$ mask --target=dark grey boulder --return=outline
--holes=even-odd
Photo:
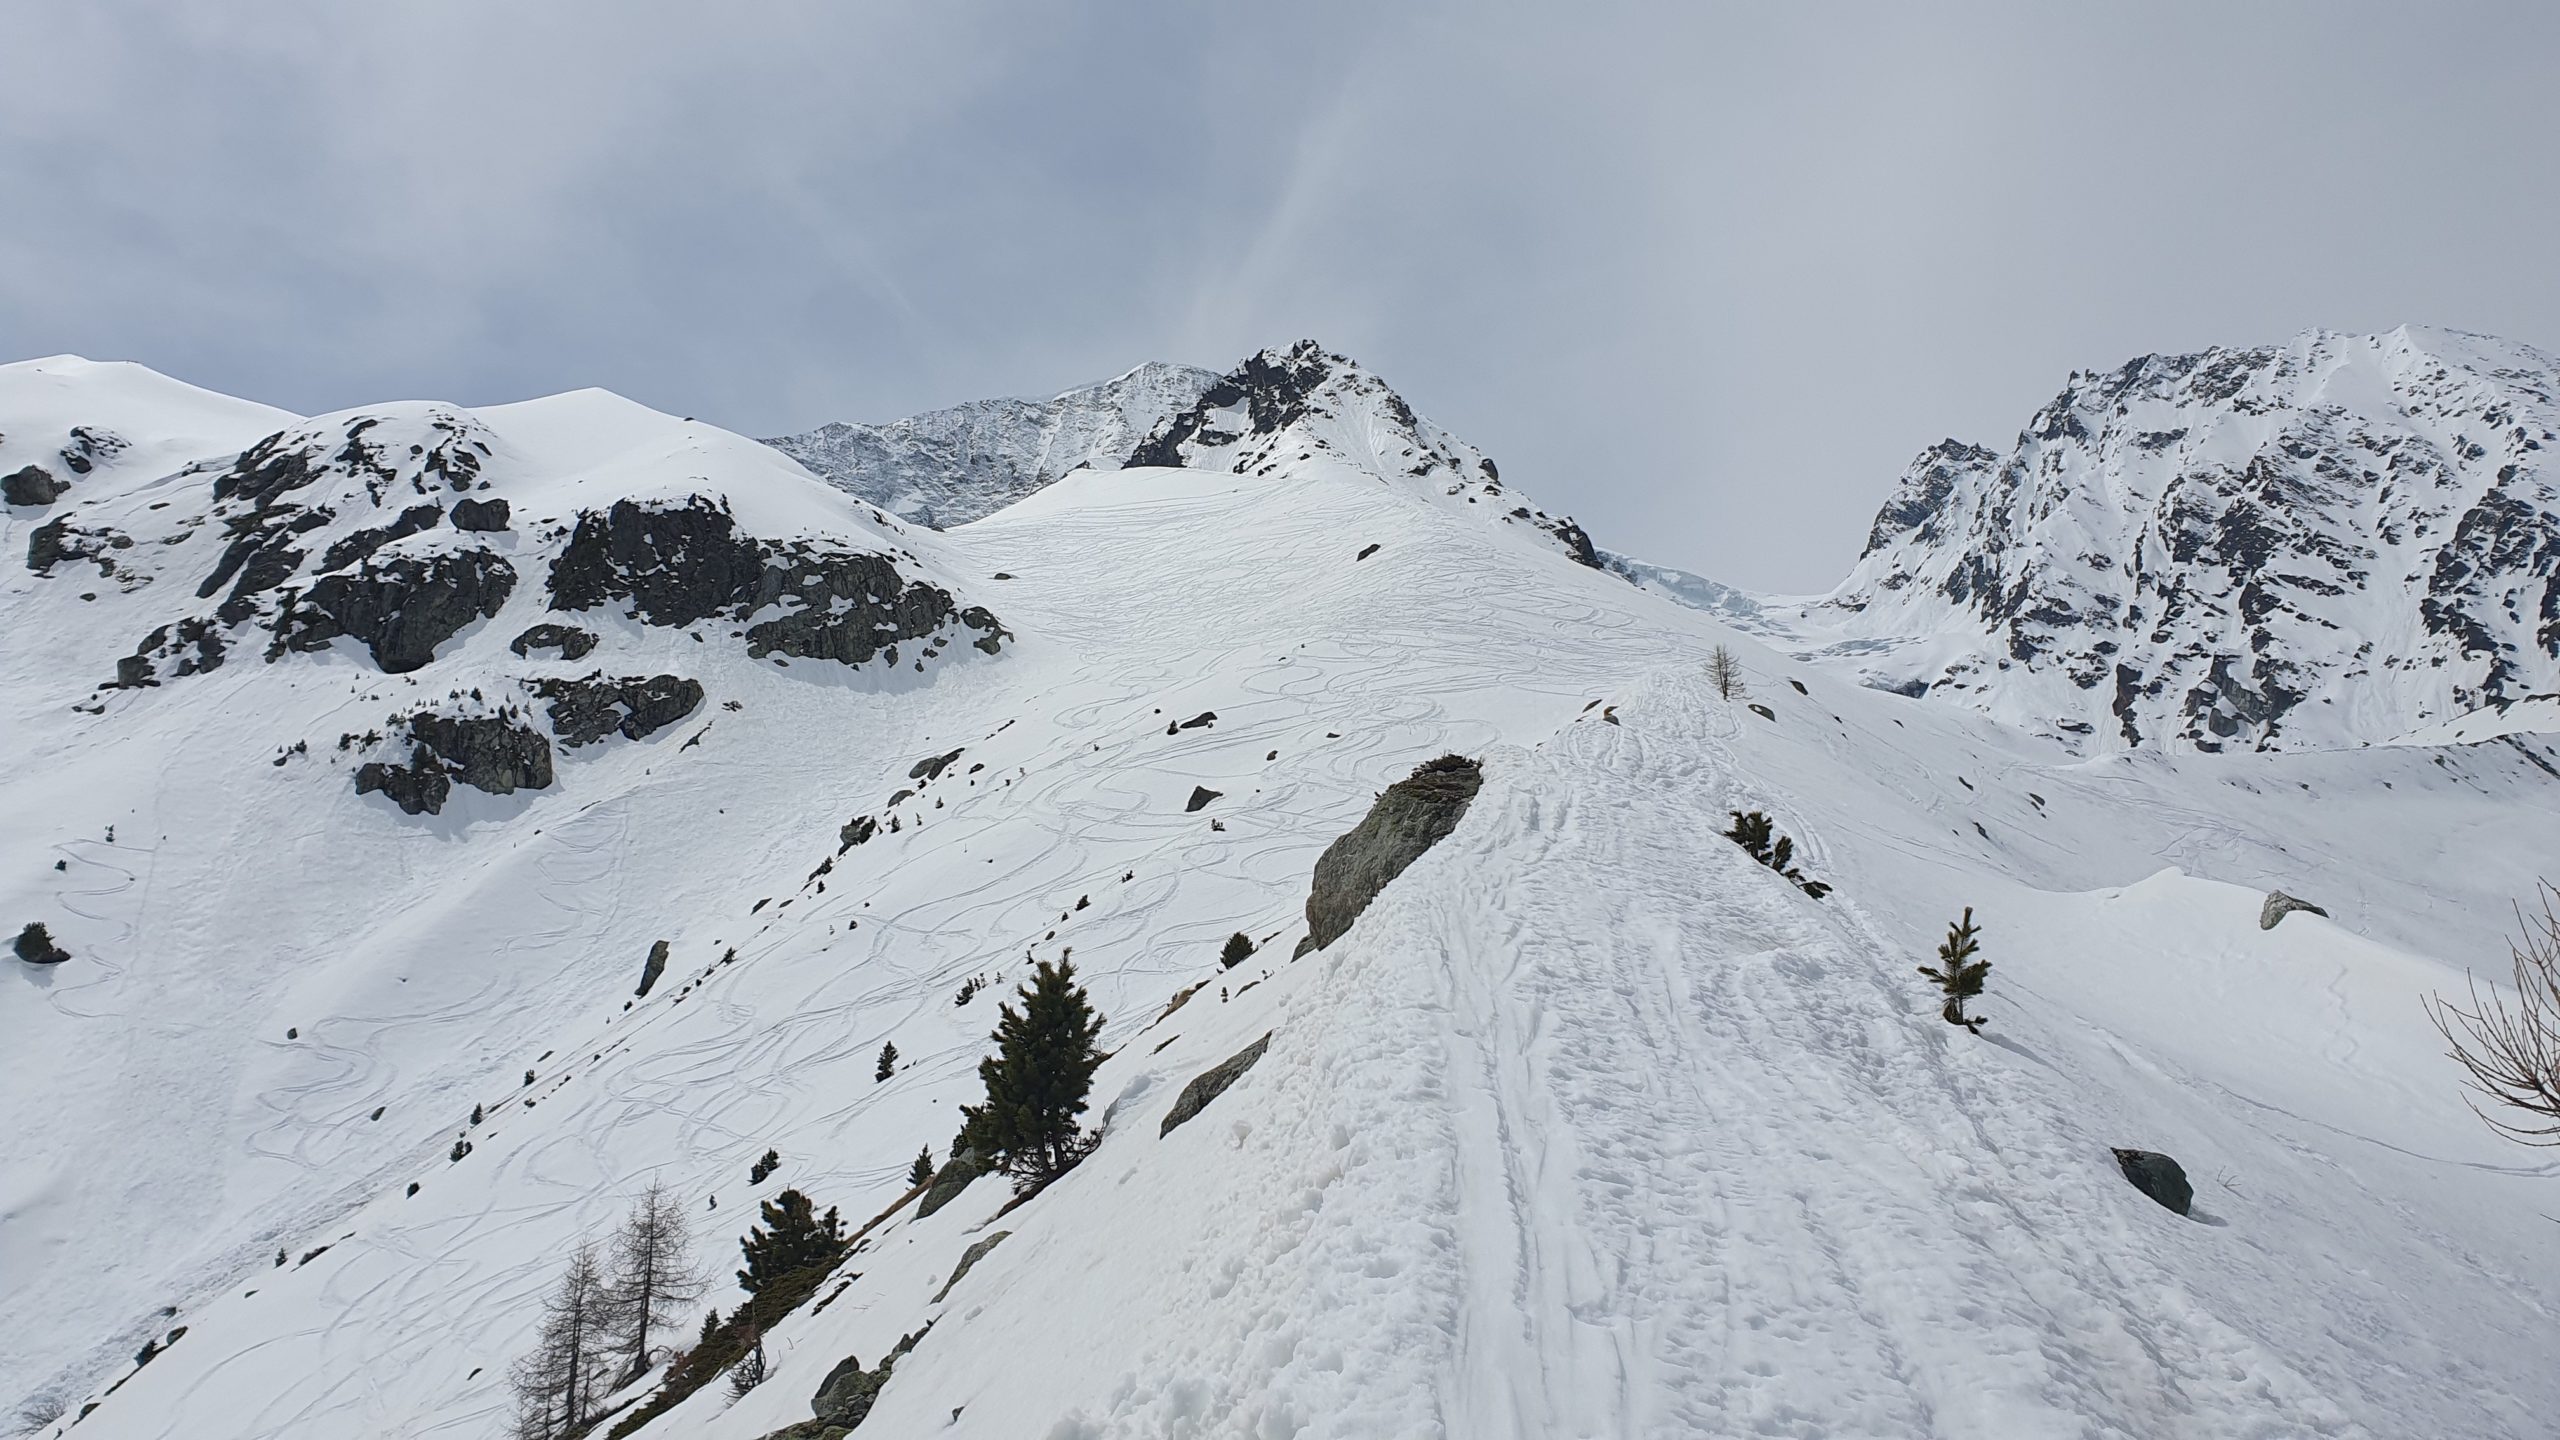
[[[1184,1088],[1160,1125],[1160,1138],[1198,1114],[1264,1056],[1272,1034],[1267,1033],[1232,1057],[1191,1080]]]
[[[937,778],[964,753],[965,746],[940,755],[927,757],[914,763],[908,773],[909,778],[930,781]]]
[[[1010,1231],[997,1231],[972,1245],[964,1252],[949,1278],[929,1303],[940,1303],[972,1268],[999,1243],[1009,1236]]]
[[[918,1203],[917,1219],[930,1216],[959,1196],[975,1179],[992,1171],[993,1167],[977,1150],[966,1150],[952,1156],[933,1176],[924,1195]]]
[[[451,524],[458,530],[481,532],[507,531],[510,527],[510,505],[504,498],[474,498],[457,499],[450,512]]]
[[[2189,1215],[2192,1202],[2192,1187],[2179,1163],[2163,1153],[2117,1148],[2112,1152],[2125,1178],[2138,1189],[2164,1207],[2182,1216]]]
[[[68,491],[70,483],[35,465],[28,465],[0,480],[0,495],[10,505],[34,507],[49,505]]]
[[[801,1425],[820,1427],[814,1430],[797,1427],[774,1434],[795,1436],[795,1440],[822,1440],[830,1434],[841,1437],[866,1419],[899,1359],[910,1352],[930,1327],[903,1336],[875,1370],[864,1371],[857,1357],[848,1356],[832,1367],[810,1402],[816,1418]],[[990,1241],[973,1248],[971,1255],[981,1254],[994,1243]]]
[[[864,843],[878,833],[878,824],[872,816],[856,816],[840,827],[840,855],[856,845]]]
[[[662,975],[670,955],[671,946],[669,941],[661,939],[654,942],[644,963],[643,975],[635,992],[635,996],[645,998]]]
[[[515,586],[515,570],[501,557],[483,549],[367,560],[354,571],[324,575],[284,607],[276,621],[277,642],[271,652],[320,650],[342,634],[363,642],[385,673],[407,673],[430,663],[437,647],[475,620],[496,615]]]
[[[530,658],[534,649],[554,649],[562,660],[571,661],[579,660],[595,649],[599,639],[592,633],[576,627],[551,623],[539,623],[529,627],[510,642],[510,648],[517,656]]]
[[[608,679],[593,675],[579,679],[544,679],[527,682],[527,689],[549,701],[548,712],[554,732],[565,746],[576,748],[615,733],[636,741],[688,716],[701,705],[705,694],[698,680],[670,675]]]
[[[1185,806],[1186,813],[1197,812],[1216,799],[1221,797],[1223,793],[1203,787],[1196,786]]]
[[[383,792],[409,814],[439,813],[456,782],[493,794],[546,788],[554,781],[550,743],[538,732],[501,716],[455,717],[422,712],[402,720],[412,741],[411,758],[405,767],[375,760],[358,767],[355,782],[357,794]]]
[[[908,582],[887,555],[843,550],[806,541],[771,542],[740,533],[726,505],[696,495],[678,503],[617,502],[605,512],[583,512],[550,573],[551,609],[578,612],[618,599],[638,618],[652,625],[682,627],[713,616],[742,622],[768,609],[780,612],[744,631],[750,657],[777,654],[860,665],[881,654],[896,664],[898,643],[929,637],[951,622],[980,633],[972,643],[992,654],[1010,634],[982,607],[959,608],[949,592],[922,582]]]
[[[73,957],[52,940],[47,927],[42,922],[28,922],[14,940],[14,953],[19,960],[31,965],[48,966],[62,963]]]
[[[1379,892],[1412,862],[1455,829],[1483,782],[1479,763],[1466,757],[1447,755],[1425,763],[1380,794],[1360,824],[1328,846],[1316,864],[1307,906],[1308,934],[1295,953],[1321,949],[1346,932]]]
[[[2327,917],[2328,913],[2324,908],[2279,891],[2269,892],[2263,904],[2259,920],[2261,931],[2271,930],[2288,914],[2299,911]]]

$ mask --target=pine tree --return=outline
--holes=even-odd
[[[1739,661],[1727,647],[1719,643],[1712,650],[1707,662],[1707,679],[1720,697],[1728,701],[1748,695]]]
[[[911,1166],[908,1176],[911,1186],[923,1185],[931,1179],[935,1171],[929,1146],[920,1148],[919,1154]]]
[[[1078,1162],[1092,1145],[1080,1126],[1094,1070],[1102,1059],[1094,1044],[1104,1024],[1075,980],[1070,961],[1040,962],[1033,979],[1016,992],[1023,1009],[1004,1004],[993,1038],[999,1053],[982,1061],[979,1071],[987,1092],[983,1105],[963,1108],[962,1148],[977,1148],[1028,1189],[1048,1183]]]
[[[649,1367],[651,1333],[665,1326],[671,1313],[701,1298],[705,1280],[692,1261],[690,1234],[680,1206],[661,1183],[653,1180],[637,1201],[615,1237],[613,1272],[608,1289],[618,1315],[625,1360],[625,1378],[635,1377]]]
[[[878,1062],[876,1076],[876,1081],[885,1081],[893,1076],[898,1055],[894,1042],[886,1042],[881,1050]]]
[[[1948,936],[1937,952],[1941,967],[1919,966],[1919,972],[1937,983],[1943,994],[1942,1019],[1976,1033],[1986,1021],[1982,1017],[1969,1018],[1964,1014],[1965,1001],[1982,995],[1990,966],[1989,960],[1976,958],[1978,950],[1977,929],[1972,920],[1970,907],[1966,907],[1961,920],[1951,925]]]
[[[1818,901],[1833,888],[1827,883],[1808,879],[1792,865],[1794,844],[1791,838],[1774,832],[1771,820],[1764,812],[1731,812],[1734,824],[1725,834],[1759,863],[1775,871]]]
[[[573,1253],[570,1264],[544,1306],[544,1321],[536,1349],[511,1368],[510,1382],[518,1402],[514,1433],[522,1440],[556,1440],[575,1433],[592,1419],[597,1400],[610,1389],[613,1306],[593,1245],[582,1243]]]
[[[1232,969],[1254,953],[1254,946],[1249,937],[1240,931],[1231,935],[1222,948],[1220,962],[1222,969]]]
[[[787,1189],[761,1205],[761,1221],[740,1242],[747,1268],[737,1272],[738,1283],[752,1295],[805,1271],[833,1266],[843,1255],[846,1243],[838,1213],[832,1206],[822,1218],[815,1216],[813,1202],[797,1189]]]

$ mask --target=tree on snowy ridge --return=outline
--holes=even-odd
[[[1796,885],[1812,898],[1822,899],[1832,888],[1828,883],[1808,879],[1792,864],[1794,845],[1792,839],[1776,832],[1768,815],[1760,811],[1732,813],[1733,825],[1725,834],[1755,860]]]
[[[1959,922],[1950,925],[1949,935],[1938,950],[1939,967],[1918,966],[1919,972],[1937,983],[1943,995],[1941,1015],[1947,1022],[1977,1034],[1986,1019],[1964,1015],[1965,1001],[1982,995],[1991,963],[1978,957],[1978,932],[1967,906]]]
[[[2426,1002],[2430,1018],[2451,1047],[2448,1054],[2464,1068],[2468,1085],[2509,1118],[2471,1106],[2491,1127],[2523,1144],[2560,1147],[2560,892],[2547,882],[2540,885],[2538,913],[2529,915],[2516,907],[2521,938],[2510,942],[2513,987],[2518,994],[2512,1006],[2493,989],[2484,997],[2474,979],[2468,1010],[2437,995]]]
[[[1743,680],[1741,667],[1738,660],[1726,646],[1719,644],[1712,649],[1706,665],[1707,680],[1720,697],[1728,701],[1747,696],[1747,688]]]
[[[991,1157],[1027,1191],[1044,1185],[1074,1166],[1093,1146],[1080,1125],[1095,1069],[1102,1058],[1094,1043],[1104,1025],[1075,981],[1071,962],[1039,963],[1034,977],[1016,992],[1022,1008],[1004,1004],[993,1036],[999,1053],[982,1061],[980,1072],[987,1096],[979,1106],[964,1106],[960,1150],[974,1148]]]
[[[615,1307],[592,1244],[582,1242],[573,1253],[567,1269],[544,1304],[544,1319],[536,1349],[512,1366],[509,1379],[518,1404],[513,1433],[517,1440],[558,1440],[580,1432],[593,1420],[596,1403],[611,1387]]]
[[[651,1334],[665,1328],[674,1312],[702,1298],[705,1279],[692,1262],[690,1234],[679,1205],[660,1182],[652,1180],[616,1234],[608,1295],[619,1316],[617,1329],[623,1341],[626,1379],[649,1368]]]

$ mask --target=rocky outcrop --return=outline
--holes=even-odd
[[[859,1426],[866,1419],[891,1374],[897,1360],[911,1352],[931,1325],[903,1336],[875,1370],[864,1370],[857,1357],[848,1356],[831,1368],[810,1402],[816,1419],[775,1435],[792,1435],[795,1439],[820,1440],[831,1432],[840,1436]],[[962,1268],[1004,1236],[1002,1232],[972,1249]]]
[[[619,501],[608,510],[583,512],[550,574],[551,607],[563,611],[588,610],[617,599],[646,624],[683,627],[716,617],[742,623],[771,607],[780,613],[750,625],[745,634],[750,656],[783,655],[861,665],[880,655],[897,664],[900,643],[925,640],[949,625],[978,633],[972,644],[994,654],[1008,633],[983,607],[959,607],[947,590],[904,579],[888,556],[800,541],[769,542],[741,533],[726,506],[698,496],[674,505]]]
[[[857,845],[865,843],[878,833],[878,823],[873,817],[865,815],[855,817],[840,828],[840,842],[839,855]]]
[[[919,1201],[916,1214],[919,1220],[928,1217],[958,1197],[975,1179],[993,1171],[993,1164],[976,1150],[964,1150],[952,1156],[932,1177],[925,1194]]]
[[[1223,792],[1212,790],[1202,786],[1195,786],[1185,805],[1185,813],[1195,813],[1222,796]]]
[[[357,793],[383,792],[409,814],[438,814],[457,782],[492,794],[509,794],[519,789],[544,789],[554,781],[550,743],[538,732],[505,715],[461,717],[420,712],[401,721],[411,742],[411,756],[405,766],[376,761],[359,766],[355,782]]]
[[[2279,891],[2269,893],[2262,906],[2259,922],[2262,931],[2271,930],[2289,913],[2305,912],[2327,918],[2328,913],[2324,908]]]
[[[342,635],[362,642],[385,673],[408,673],[432,661],[436,648],[475,620],[496,616],[513,589],[516,573],[504,558],[484,549],[367,559],[354,572],[323,575],[298,597],[286,597],[276,623],[275,652],[320,650]]]
[[[669,941],[662,939],[654,942],[646,958],[641,978],[635,992],[635,998],[645,998],[662,975],[670,957],[671,947]]]
[[[2163,1207],[2182,1216],[2189,1215],[2192,1203],[2192,1188],[2179,1162],[2164,1154],[2140,1150],[2117,1148],[2112,1152],[2126,1180]]]
[[[506,499],[498,497],[468,497],[455,501],[450,514],[451,523],[457,530],[477,532],[500,532],[510,529],[510,505]]]
[[[115,552],[133,549],[134,539],[108,526],[84,527],[72,525],[67,518],[58,518],[36,527],[30,534],[27,562],[29,570],[39,575],[49,575],[54,566],[66,560],[86,559],[96,564],[101,574],[113,578],[119,572]]]
[[[1160,1138],[1197,1115],[1259,1061],[1267,1051],[1272,1033],[1267,1033],[1229,1059],[1195,1077],[1185,1086],[1160,1126]]]
[[[941,1303],[975,1265],[1010,1235],[1011,1231],[996,1231],[972,1245],[963,1253],[949,1278],[933,1297],[931,1303]]]
[[[42,922],[28,922],[14,939],[13,952],[19,960],[31,965],[48,966],[62,963],[73,957],[53,940],[47,927]]]
[[[69,482],[61,479],[39,466],[29,465],[0,479],[0,497],[13,506],[39,507],[49,505],[69,491]]]
[[[1308,934],[1296,953],[1321,950],[1346,931],[1377,894],[1412,862],[1454,830],[1483,782],[1479,762],[1451,754],[1425,763],[1380,794],[1360,824],[1328,846],[1317,862],[1307,906]]]
[[[921,780],[929,782],[937,778],[965,752],[965,748],[956,748],[946,753],[915,761],[908,772],[908,778]]]
[[[530,626],[510,642],[510,648],[517,656],[530,658],[535,649],[553,649],[563,661],[576,661],[593,651],[599,641],[594,634],[576,627],[546,622]]]
[[[228,653],[221,631],[209,618],[192,617],[156,628],[145,637],[134,654],[118,660],[115,684],[126,689],[158,685],[161,666],[166,663],[172,676],[184,676],[218,669]]]
[[[549,701],[548,714],[554,733],[565,747],[579,747],[618,732],[626,739],[639,740],[688,716],[701,706],[705,692],[697,680],[671,675],[606,679],[594,674],[580,679],[542,679],[526,682],[527,689]]]

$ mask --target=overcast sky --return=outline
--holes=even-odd
[[[67,351],[140,361],[196,383],[311,413],[397,397],[491,403],[592,384],[758,436],[1100,379],[1150,357],[1217,366],[1306,335],[1358,357],[1550,508],[1575,512],[1603,545],[1759,589],[1822,590],[1841,575],[1901,465],[1941,435],[2004,443],[2075,367],[2327,328],[2442,324],[2560,347],[2560,4],[1708,5],[858,3],[700,5],[656,0],[78,4],[8,5],[0,45],[0,359]]]

